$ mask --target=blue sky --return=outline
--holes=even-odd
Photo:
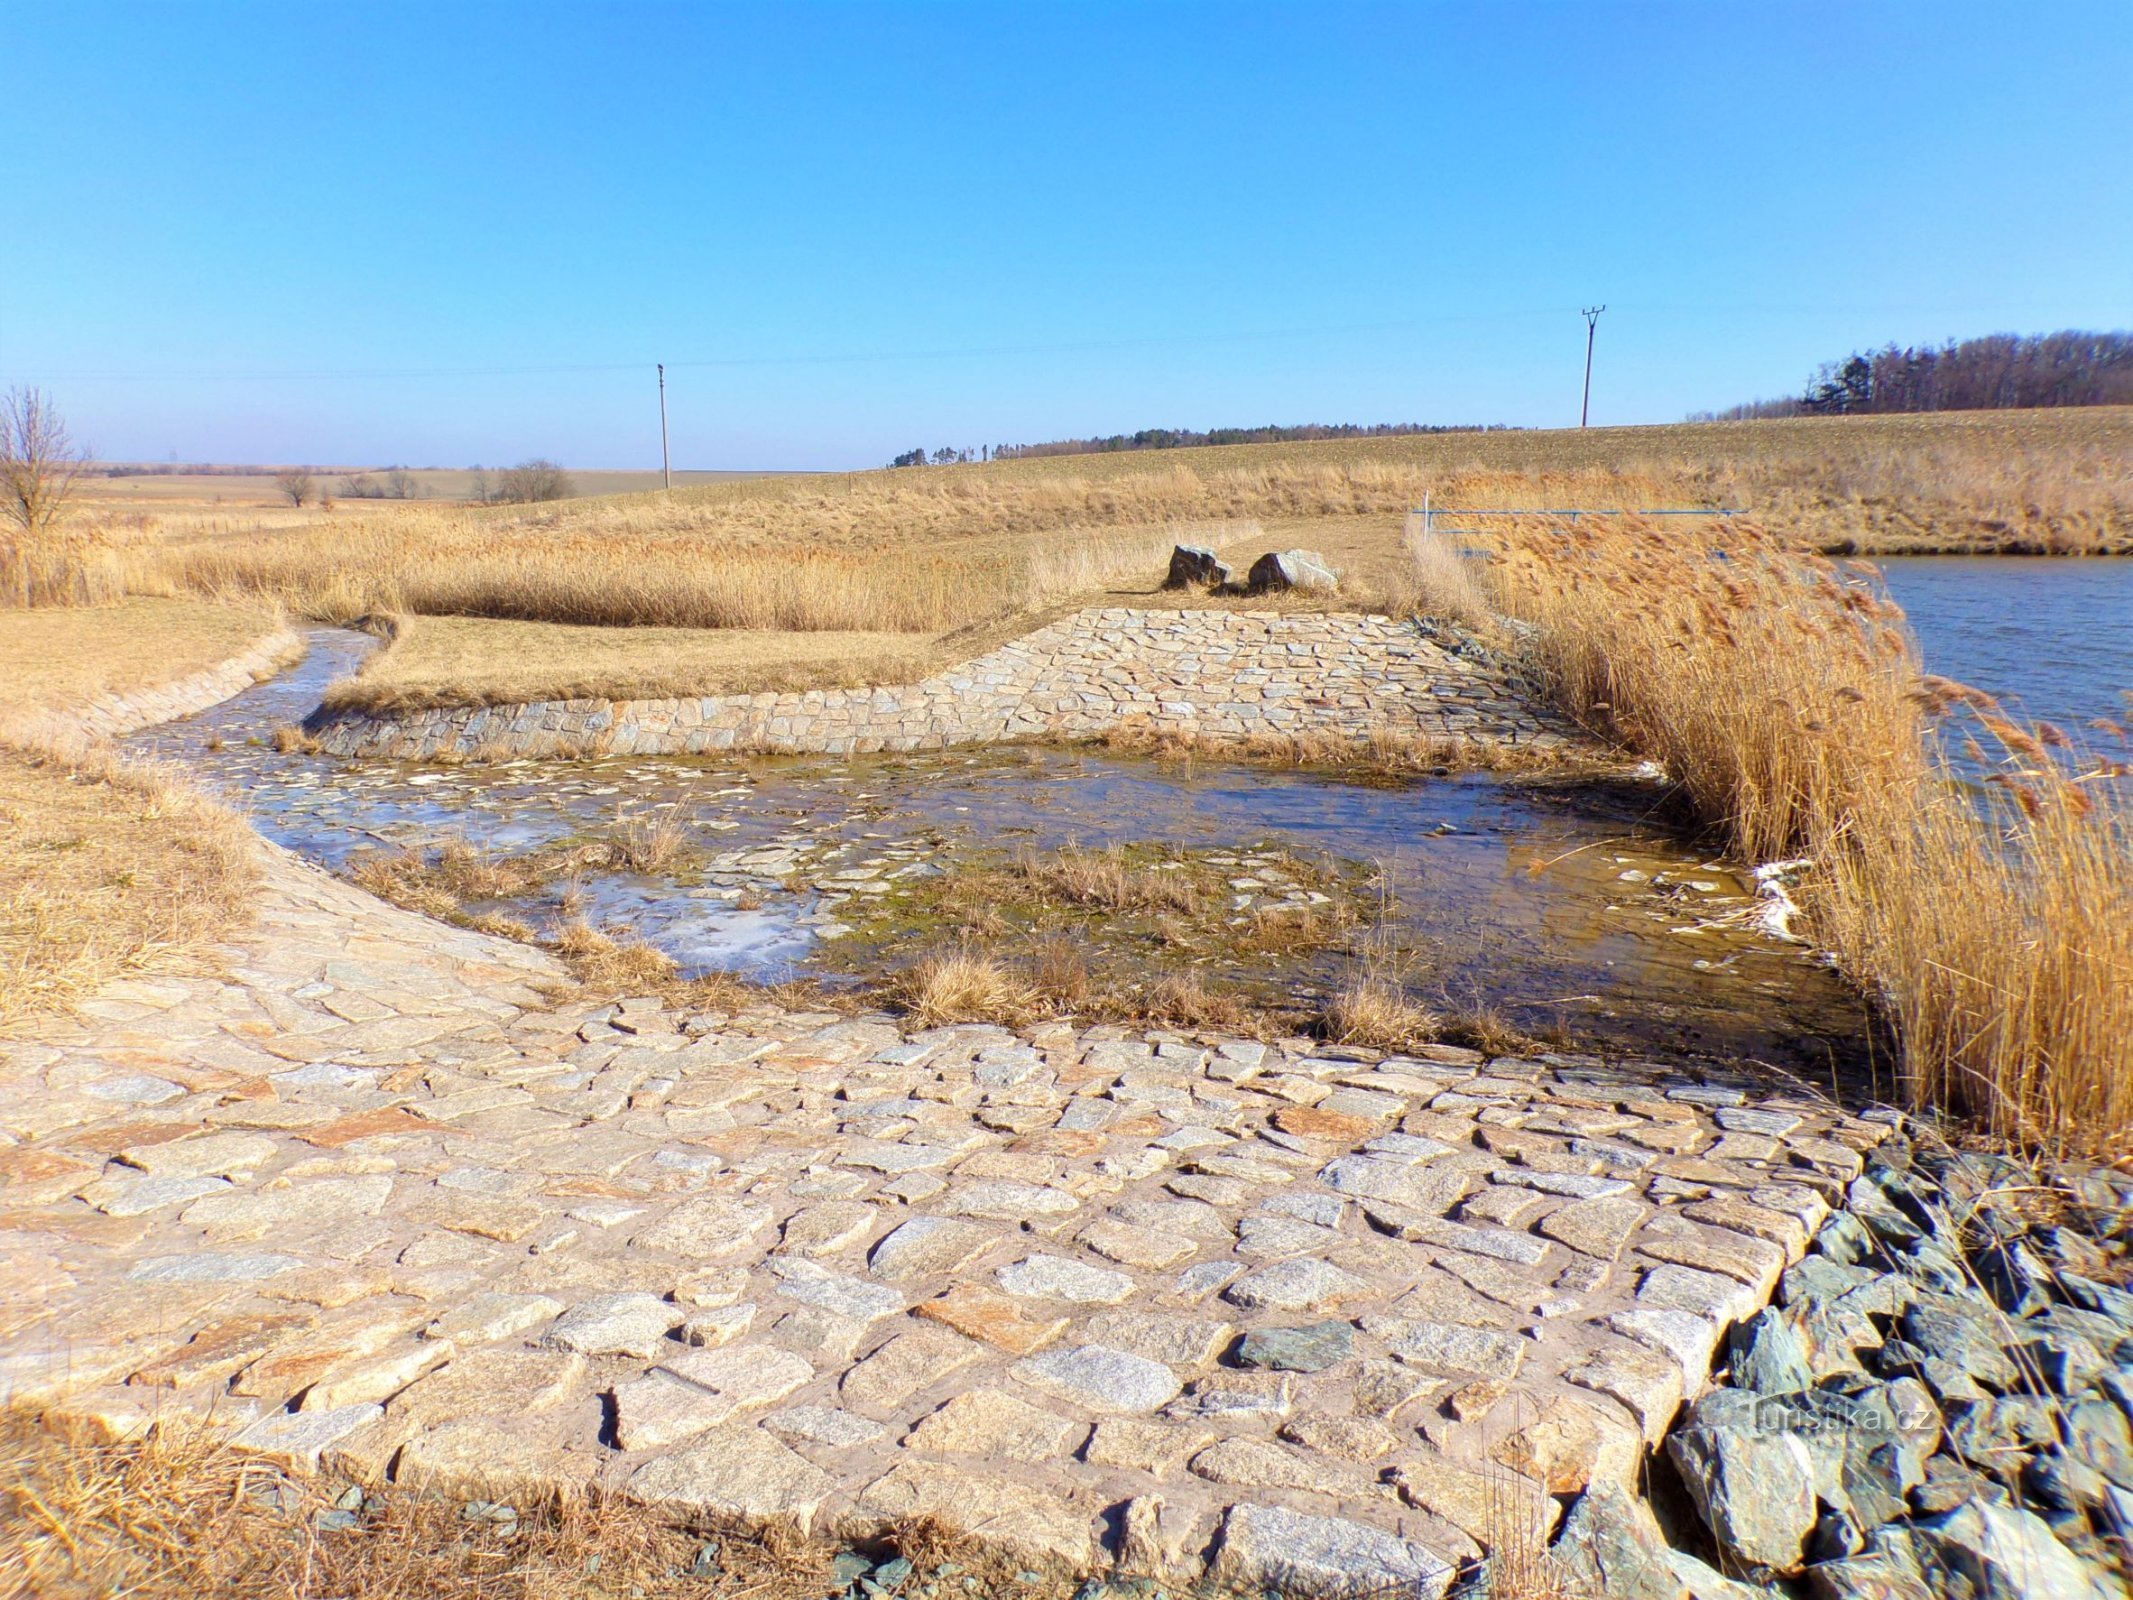
[[[461,465],[549,454],[583,466],[657,465],[653,361],[669,361],[677,466],[818,467],[880,464],[894,451],[1135,429],[1306,420],[1575,423],[1585,303],[1602,301],[1593,421],[1648,422],[1798,386],[1814,363],[1862,344],[2133,321],[2133,5],[2106,4],[1172,5],[129,5],[0,0],[13,152],[0,176],[0,383],[40,382],[107,457]]]

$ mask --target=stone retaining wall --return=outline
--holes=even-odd
[[[485,707],[449,707],[387,717],[350,710],[318,713],[307,725],[327,753],[343,756],[536,755],[592,750],[617,754],[693,754],[738,750],[843,754],[914,750],[1044,736],[1087,736],[1132,723],[1222,737],[1319,732],[1359,735],[1383,732],[1550,748],[1574,743],[1575,732],[1544,716],[1502,663],[1439,645],[1419,625],[1379,615],[1108,609],[1085,610],[990,653],[913,685],[633,701],[583,699]]]
[[[147,727],[204,710],[269,677],[305,651],[304,638],[284,627],[265,637],[245,653],[170,683],[122,694],[103,693],[81,707],[32,712],[10,725],[10,737],[26,743],[68,738],[115,739]]]

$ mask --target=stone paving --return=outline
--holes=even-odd
[[[211,1417],[244,1446],[307,1467],[482,1489],[593,1483],[738,1518],[784,1518],[841,1537],[927,1512],[1022,1554],[1182,1581],[1405,1583],[1432,1594],[1522,1510],[1510,1486],[1623,1480],[1705,1378],[1723,1328],[1755,1311],[1888,1129],[1800,1092],[1569,1055],[1494,1061],[1445,1047],[1422,1056],[1065,1026],[902,1031],[891,1019],[780,1012],[681,1016],[648,999],[591,1004],[541,952],[430,923],[269,849],[258,923],[215,977],[132,980],[0,1047],[0,1392],[123,1429],[173,1407]]]
[[[1226,738],[1322,732],[1361,736],[1382,732],[1563,750],[1580,744],[1576,732],[1538,710],[1503,663],[1480,651],[1441,643],[1419,624],[1377,615],[1105,608],[1084,611],[915,685],[642,701],[577,700],[487,707],[453,707],[386,716],[347,711],[318,714],[307,725],[327,755],[410,758],[576,753],[701,754],[729,751],[844,754],[919,750],[1023,738],[1088,736],[1129,724]]]

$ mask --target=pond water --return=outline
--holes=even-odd
[[[2032,720],[2048,720],[2073,732],[2100,718],[2128,721],[2127,693],[2133,690],[2133,558],[1903,557],[1880,561],[1892,594],[1908,615],[1921,640],[1928,669],[1999,696]]]
[[[135,737],[134,746],[193,765],[277,842],[343,871],[365,851],[434,850],[458,841],[507,856],[662,817],[693,847],[693,860],[669,873],[596,872],[495,906],[545,930],[572,904],[597,926],[652,942],[691,970],[854,981],[915,958],[930,946],[924,925],[882,933],[881,908],[944,869],[1064,846],[1163,845],[1231,881],[1240,919],[1253,903],[1255,862],[1286,858],[1380,883],[1361,908],[1417,998],[1457,1009],[1485,1005],[1527,1031],[1567,1034],[1583,1045],[1753,1059],[1815,1074],[1854,1064],[1865,1029],[1858,1001],[1812,954],[1763,930],[1751,886],[1730,864],[1703,856],[1655,815],[1657,789],[1637,782],[1513,783],[1473,775],[1370,783],[1203,761],[1184,766],[1038,747],[871,758],[618,758],[447,767],[338,760],[274,749],[273,730],[301,719],[370,646],[361,635],[320,628],[299,666],[200,715]],[[1205,966],[1208,983],[1285,984],[1296,997],[1324,993],[1356,968],[1353,950],[1331,949],[1271,962],[1224,955]]]

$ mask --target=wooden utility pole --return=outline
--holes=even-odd
[[[666,393],[663,362],[657,365],[662,439],[662,473],[664,489],[671,491],[671,478]]]
[[[1580,427],[1585,429],[1589,420],[1590,381],[1592,368],[1593,349],[1597,318],[1607,308],[1603,305],[1583,308],[1582,313],[1588,324],[1588,345],[1585,372]]]

